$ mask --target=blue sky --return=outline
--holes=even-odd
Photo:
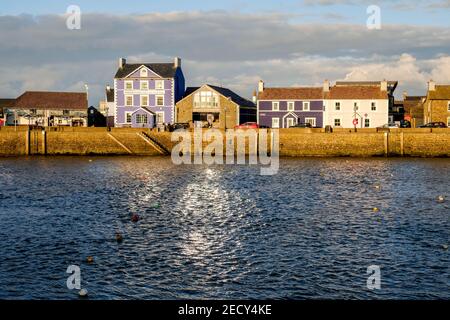
[[[379,5],[382,10],[382,19],[384,23],[395,24],[434,25],[449,26],[450,2],[445,0],[433,0],[429,1],[415,0],[368,1],[348,0],[250,0],[246,1],[238,0],[189,0],[167,0],[163,1],[147,0],[130,0],[126,1],[120,0],[42,0],[38,1],[30,0],[18,0],[14,1],[2,1],[0,8],[0,15],[11,15],[30,14],[34,15],[53,14],[62,14],[68,6],[74,4],[80,6],[84,13],[101,13],[125,15],[130,14],[139,14],[151,12],[199,11],[223,10],[232,12],[251,13],[271,13],[275,12],[288,13],[292,15],[291,20],[297,22],[351,22],[355,23],[365,21],[366,17],[364,13],[369,4]]]
[[[450,0],[272,0],[220,0],[167,0],[163,1],[145,0],[17,0],[0,2],[0,98],[16,97],[27,90],[84,91],[84,83],[89,85],[90,104],[95,105],[104,97],[105,84],[112,84],[119,56],[134,62],[168,62],[178,55],[181,59],[188,86],[197,86],[206,83],[225,86],[248,98],[261,78],[269,86],[302,86],[321,85],[324,80],[398,80],[399,84],[396,95],[401,97],[402,91],[418,95],[425,94],[427,81],[431,78],[439,83],[450,83]],[[370,30],[366,27],[367,7],[373,3],[381,7],[381,30]],[[69,5],[78,5],[82,13],[80,30],[69,30],[66,26],[66,10]]]

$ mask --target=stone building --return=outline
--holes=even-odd
[[[176,122],[181,123],[188,123],[192,126],[210,127],[224,129],[234,128],[235,125],[241,124],[247,122],[256,122],[256,106],[253,102],[241,97],[229,89],[221,87],[206,84],[200,87],[187,87],[184,98],[179,101],[176,105]]]
[[[424,100],[424,123],[435,122],[442,122],[449,126],[450,124],[450,85],[437,85],[434,81],[430,80],[428,84],[428,90],[427,95]]]

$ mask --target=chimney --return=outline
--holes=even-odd
[[[119,58],[119,68],[121,69],[125,66],[126,62],[126,59],[124,58]]]
[[[261,79],[258,84],[258,92],[261,93],[264,91],[264,83]]]
[[[379,84],[381,84],[381,88],[380,86],[381,91],[387,91],[388,87],[387,89],[388,85],[388,83],[385,79]]]
[[[175,57],[174,60],[174,64],[175,68],[181,67],[181,58],[177,57]]]
[[[256,105],[257,99],[257,93],[255,89],[253,92],[252,100],[254,104],[255,103]]]
[[[436,83],[432,80],[431,79],[428,83],[428,91],[435,91],[436,87]]]
[[[330,90],[330,84],[329,80],[325,80],[323,84],[323,91],[325,92],[329,92]]]

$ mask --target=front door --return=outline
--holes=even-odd
[[[286,128],[290,128],[290,127],[294,126],[295,120],[294,122],[294,118],[287,118]]]

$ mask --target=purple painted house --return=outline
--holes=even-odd
[[[185,81],[181,66],[181,58],[175,58],[173,63],[135,63],[131,64],[127,63],[125,59],[119,58],[119,68],[116,73],[114,80],[115,104],[115,127],[142,127],[151,128],[160,125],[174,123],[175,103],[182,98],[185,90]]]
[[[260,81],[258,87],[257,108],[258,122],[260,126],[266,126],[270,128],[288,128],[297,124],[302,124],[309,123],[314,127],[323,127],[324,114],[324,100],[323,87],[303,87],[281,88],[264,88],[264,82]]]

